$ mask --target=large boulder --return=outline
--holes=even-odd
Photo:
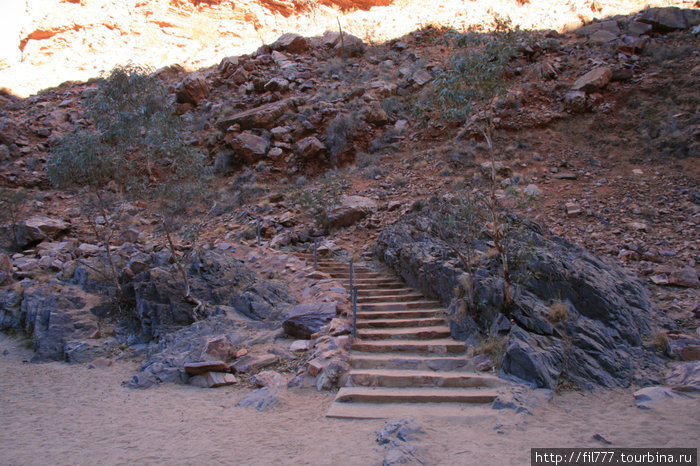
[[[271,129],[276,126],[276,121],[289,110],[296,106],[296,100],[293,98],[289,98],[232,114],[232,115],[219,119],[216,124],[219,130],[226,131],[231,125],[238,124],[243,129],[263,128],[267,129]]]
[[[650,24],[654,31],[665,32],[689,28],[700,24],[700,11],[688,9],[681,9],[677,7],[667,7],[663,8],[654,8],[646,10],[638,20],[643,23]]]
[[[331,210],[328,214],[329,227],[334,228],[341,228],[349,226],[364,218],[369,214],[377,210],[378,206],[376,201],[367,197],[357,196],[344,196],[340,205]]]
[[[332,302],[320,303],[302,304],[294,307],[287,311],[283,325],[283,327],[287,335],[297,338],[308,339],[336,316],[336,303]]]
[[[264,157],[267,153],[270,144],[269,141],[264,138],[257,135],[250,131],[245,131],[235,137],[231,144],[232,148],[249,164],[255,163]]]
[[[177,101],[183,103],[188,103],[196,106],[201,101],[209,96],[210,90],[208,83],[201,74],[191,74],[184,78],[176,87],[176,93]]]
[[[223,251],[209,251],[202,255],[194,257],[188,266],[187,271],[192,295],[211,307],[219,305],[231,307],[242,315],[255,320],[262,320],[270,318],[278,305],[294,303],[294,298],[282,283],[274,280],[259,280],[254,272],[230,254]],[[134,277],[133,282],[125,287],[125,293],[135,300],[135,315],[140,325],[142,337],[147,340],[159,337],[179,327],[191,324],[194,320],[192,304],[183,299],[184,285],[180,276],[173,267],[162,266],[150,269]]]
[[[299,54],[308,50],[309,46],[308,40],[299,34],[291,33],[286,33],[279,37],[276,41],[272,43],[270,47],[272,50],[283,51]]]
[[[37,283],[26,280],[12,289],[4,289],[0,294],[0,324],[2,328],[23,331],[31,340],[35,353],[31,362],[59,361],[66,360],[66,351],[73,352],[79,341],[88,339],[98,330],[97,319],[91,310],[102,305],[101,297],[84,292],[76,286],[59,283]]]
[[[625,387],[635,382],[644,383],[658,382],[664,360],[655,350],[644,345],[642,341],[658,327],[670,328],[675,325],[654,307],[643,282],[614,264],[608,263],[561,238],[546,235],[535,225],[522,220],[518,233],[511,234],[509,252],[511,269],[513,305],[506,309],[504,302],[504,282],[499,254],[490,254],[489,237],[486,233],[470,238],[473,257],[479,258],[474,270],[467,270],[453,249],[437,233],[436,213],[411,213],[381,233],[377,248],[378,256],[409,284],[450,307],[450,325],[453,336],[476,344],[485,337],[505,338],[505,353],[501,361],[503,374],[546,388],[554,388],[564,383],[585,387]],[[472,299],[468,301],[459,291],[469,277],[473,277]]]

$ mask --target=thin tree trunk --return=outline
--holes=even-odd
[[[113,283],[116,289],[117,296],[121,296],[121,291],[118,280],[118,275],[111,251],[111,243],[113,236],[113,230],[109,222],[103,198],[100,192],[96,190],[96,196],[98,200],[100,211],[104,220],[109,233],[104,236],[103,241],[105,244],[106,251],[111,270]],[[95,233],[99,235],[97,232],[97,226],[94,227]]]

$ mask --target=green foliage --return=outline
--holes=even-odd
[[[132,65],[115,68],[107,77],[98,80],[96,89],[87,97],[88,118],[93,124],[93,128],[81,128],[67,135],[51,150],[48,162],[48,175],[53,184],[60,187],[77,186],[100,190],[112,182],[132,197],[166,196],[179,197],[182,193],[169,193],[163,188],[202,176],[205,170],[203,157],[186,144],[184,138],[187,133],[181,118],[175,114],[170,95],[160,80],[146,68]]]
[[[518,50],[536,40],[536,34],[513,28],[510,19],[496,18],[495,30],[489,34],[478,34],[472,31],[465,33],[447,32],[446,36],[450,45],[455,51],[449,60],[447,69],[434,79],[434,104],[446,110],[446,117],[463,120],[472,113],[474,104],[490,100],[495,96],[504,94],[507,90],[506,68],[518,54]]]
[[[0,231],[3,231],[7,236],[7,246],[12,249],[18,249],[20,223],[24,214],[24,208],[26,201],[26,193],[21,189],[0,188],[0,227]]]
[[[329,149],[331,165],[335,167],[338,165],[338,157],[345,152],[350,144],[350,140],[355,132],[357,125],[356,118],[352,115],[338,115],[331,121],[326,130],[326,144]]]
[[[344,191],[348,188],[348,183],[345,178],[337,174],[329,173],[329,175],[322,179],[320,185],[317,189],[305,189],[297,190],[296,195],[296,202],[313,217],[316,224],[326,229],[330,226],[329,213],[334,208],[339,205]]]

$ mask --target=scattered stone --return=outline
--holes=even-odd
[[[529,197],[534,198],[540,197],[542,194],[542,192],[540,188],[533,184],[530,184],[523,188],[523,194]]]
[[[657,386],[658,387],[649,387],[638,390],[634,392],[635,403],[638,408],[643,409],[652,409],[657,405],[665,401],[680,399],[688,396],[680,393],[669,388]]]
[[[339,56],[350,57],[358,57],[364,54],[366,49],[366,46],[363,41],[359,38],[350,34],[344,33],[338,39],[334,47],[334,49]]]
[[[568,217],[575,217],[581,214],[582,212],[580,205],[575,203],[570,202],[565,204],[566,212]]]
[[[336,302],[326,302],[324,303],[318,303],[302,304],[294,307],[287,311],[283,326],[286,333],[293,337],[303,339],[308,339],[336,316]]]
[[[326,146],[314,136],[309,136],[298,141],[296,145],[296,150],[299,155],[304,159],[309,160],[315,158],[325,150]]]
[[[484,372],[492,370],[494,366],[493,363],[489,357],[483,354],[479,354],[472,358],[471,361],[474,365],[477,371]]]
[[[430,82],[433,78],[430,72],[426,70],[417,70],[411,77],[411,82],[417,86],[421,87]]]
[[[675,364],[668,372],[666,378],[665,383],[670,386],[673,390],[680,392],[700,392],[700,361],[694,361]]]
[[[272,354],[256,355],[250,355],[250,354],[242,357],[235,361],[231,366],[234,372],[239,373],[249,373],[257,371],[263,368],[277,363],[279,359],[278,356]]]
[[[572,91],[565,94],[565,105],[568,110],[574,113],[582,113],[586,111],[588,107],[585,92],[581,91]]]
[[[258,411],[264,411],[273,408],[278,405],[280,401],[278,392],[276,388],[264,387],[266,388],[261,388],[254,391],[245,396],[236,406],[241,407],[253,407]]]
[[[323,363],[318,359],[309,360],[305,365],[308,374],[314,377],[323,371],[324,367]]]
[[[188,103],[197,106],[201,100],[205,99],[209,96],[210,90],[209,86],[204,78],[200,75],[195,73],[187,76],[180,82],[176,88],[176,93],[177,101],[183,103]]]
[[[311,341],[309,340],[295,340],[290,346],[290,351],[295,352],[303,352],[308,351],[311,347]]]
[[[610,82],[612,75],[612,70],[608,67],[599,67],[592,70],[579,78],[572,87],[572,90],[577,91],[593,92],[601,90]]]
[[[357,196],[344,196],[339,206],[331,210],[328,214],[328,221],[331,228],[341,228],[349,226],[364,218],[369,214],[377,210],[378,206],[376,201],[367,197]]]
[[[629,23],[628,28],[628,33],[634,37],[638,37],[647,34],[651,32],[654,27],[650,24],[635,20]]]
[[[381,126],[385,125],[389,122],[389,118],[387,114],[378,102],[374,101],[364,109],[363,114],[365,121],[376,126]]]
[[[207,372],[201,375],[196,375],[190,378],[189,384],[192,385],[203,388],[214,388],[236,384],[237,380],[233,374],[221,372]]]
[[[287,378],[281,374],[277,372],[273,371],[262,371],[252,377],[251,380],[256,386],[261,387],[270,387],[287,386]]]
[[[592,440],[594,440],[606,445],[612,445],[613,443],[608,440],[602,435],[597,433],[592,436]]]
[[[592,34],[589,38],[590,41],[596,44],[603,44],[615,40],[619,37],[615,34],[605,30],[601,30]]]
[[[696,361],[700,360],[700,339],[692,338],[681,338],[671,340],[669,345],[671,350],[671,354],[683,361]]]
[[[654,8],[646,10],[637,21],[651,25],[654,31],[662,32],[668,32],[676,30],[685,29],[700,24],[700,10],[681,9],[677,7],[666,7],[662,8]]]
[[[201,375],[211,371],[218,372],[229,372],[229,365],[225,362],[221,360],[210,360],[208,361],[194,362],[185,364],[184,368],[187,374],[192,375]]]
[[[201,359],[204,360],[209,360],[228,361],[235,354],[235,348],[225,335],[220,336],[208,339],[202,352]]]
[[[577,175],[573,172],[567,171],[561,170],[563,171],[559,171],[553,175],[553,178],[563,180],[575,180],[577,179]]]
[[[292,33],[285,33],[269,46],[272,50],[281,51],[285,51],[298,54],[302,53],[308,50],[309,47],[308,40],[304,37],[298,34]]]
[[[257,135],[250,131],[245,131],[238,135],[237,135],[231,143],[231,147],[237,151],[249,164],[257,162],[265,156],[269,147],[269,141]]]
[[[237,124],[243,129],[263,128],[268,129],[272,129],[275,125],[276,120],[280,117],[287,111],[295,106],[296,100],[291,98],[267,104],[251,109],[243,111],[221,119],[217,121],[217,128],[222,131],[226,131],[231,126]]]
[[[484,175],[490,178],[493,172],[492,167],[493,166],[495,170],[496,174],[504,177],[508,177],[511,173],[511,169],[499,161],[495,161],[495,163],[485,162],[480,165],[481,170]]]
[[[272,92],[278,91],[281,92],[286,92],[289,88],[289,81],[281,77],[274,77],[266,83],[264,87],[265,91]]]
[[[693,288],[697,286],[699,281],[698,274],[695,268],[691,267],[685,267],[685,268],[673,270],[669,276],[668,283],[675,286]]]
[[[387,444],[396,439],[405,442],[409,442],[419,440],[427,433],[413,418],[399,418],[391,421],[375,433],[377,434],[376,440],[378,444],[383,445]]]

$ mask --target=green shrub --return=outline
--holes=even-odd
[[[471,114],[475,103],[486,101],[507,91],[506,68],[524,46],[534,43],[538,38],[537,34],[523,31],[518,28],[513,28],[510,19],[495,18],[496,26],[491,34],[478,34],[472,31],[462,34],[454,32],[447,33],[448,41],[455,51],[449,59],[447,69],[434,79],[434,104],[445,110],[448,118],[463,120]]]

